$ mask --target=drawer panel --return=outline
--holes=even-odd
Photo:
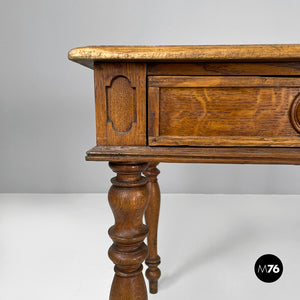
[[[300,111],[298,103],[300,102],[300,78],[274,77],[243,76],[148,76],[148,129],[149,145],[154,146],[227,146],[264,147],[268,146],[279,147],[300,147],[299,123]]]

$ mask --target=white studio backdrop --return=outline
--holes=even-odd
[[[158,240],[158,249],[161,260],[162,275],[159,281],[159,292],[155,295],[149,294],[149,300],[188,300],[195,299],[218,300],[251,300],[256,299],[271,300],[300,299],[299,276],[300,261],[299,256],[300,239],[299,234],[300,221],[299,216],[300,203],[297,195],[238,195],[164,194],[162,198]],[[106,194],[0,194],[0,238],[1,244],[0,267],[0,300],[91,300],[108,299],[111,284],[113,277],[113,263],[108,259],[107,251],[112,243],[106,231],[113,223],[113,215],[109,207]],[[265,253],[272,253],[278,256],[283,264],[283,273],[281,278],[273,283],[263,283],[255,276],[254,265],[257,259]]]
[[[85,151],[95,145],[95,136],[93,71],[67,60],[67,53],[71,48],[88,45],[181,44],[242,44],[275,43],[300,43],[299,32],[300,27],[299,16],[300,2],[295,0],[253,0],[249,1],[233,0],[226,1],[216,0],[195,1],[185,0],[166,1],[162,0],[147,1],[135,0],[130,1],[72,0],[18,1],[4,1],[0,10],[1,52],[0,91],[1,95],[0,116],[0,192],[55,193],[106,192],[110,185],[109,179],[113,176],[106,163],[84,162]],[[163,192],[184,193],[285,193],[300,194],[300,167],[289,166],[162,164],[161,169],[160,181]]]

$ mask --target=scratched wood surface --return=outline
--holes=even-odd
[[[69,51],[68,56],[70,60],[74,61],[90,68],[94,68],[94,62],[100,61],[119,62],[126,62],[131,61],[138,62],[157,61],[168,62],[215,61],[270,61],[274,60],[281,61],[300,61],[300,44],[270,44],[264,45],[260,45],[210,45],[200,46],[196,45],[156,46],[91,46],[75,48]]]
[[[291,122],[290,111],[293,102],[297,100],[300,92],[300,82],[299,78],[225,77],[154,76],[149,78],[149,92],[148,97],[150,117],[149,122],[149,145],[155,146],[160,145],[170,146],[175,145],[200,146],[250,146],[295,147],[300,146],[300,137]]]
[[[91,161],[141,161],[163,162],[176,163],[227,163],[250,164],[300,164],[300,149],[298,148],[287,147],[283,148],[269,147],[213,147],[170,147],[132,146],[97,146],[87,151],[86,160]]]

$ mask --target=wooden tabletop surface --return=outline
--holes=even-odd
[[[195,45],[179,46],[95,46],[81,47],[70,50],[68,54],[69,59],[90,67],[92,67],[94,61],[120,61],[161,62],[198,61],[236,61],[269,61],[273,60],[280,61],[300,61],[300,44],[263,44],[259,45],[227,45],[197,46]]]

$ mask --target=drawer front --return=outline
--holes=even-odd
[[[240,76],[148,76],[148,141],[150,146],[208,146],[283,147],[300,147],[300,104],[300,78],[274,77]]]

